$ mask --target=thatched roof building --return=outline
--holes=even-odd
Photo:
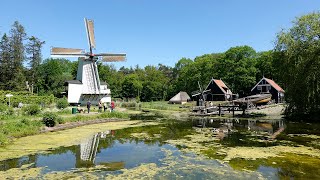
[[[190,100],[190,96],[185,92],[181,91],[169,100],[169,103],[174,104],[183,104],[189,101]]]

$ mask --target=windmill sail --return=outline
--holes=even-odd
[[[85,24],[87,32],[87,36],[89,44],[90,52],[91,53],[92,53],[92,49],[95,49],[96,47],[94,33],[94,25],[93,20],[89,20],[85,18]]]
[[[66,57],[70,56],[74,57],[72,56],[80,57],[85,56],[85,50],[81,49],[68,48],[52,47],[51,50],[51,55],[54,56],[62,56]]]
[[[101,56],[101,60],[105,62],[114,62],[125,61],[126,59],[126,54],[116,54],[106,53],[102,53],[100,54],[96,54],[96,56]]]

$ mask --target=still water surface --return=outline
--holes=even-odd
[[[162,124],[144,127],[135,127],[117,130],[107,129],[83,140],[80,144],[53,149],[48,153],[40,153],[7,160],[0,162],[0,171],[6,171],[12,168],[20,168],[24,165],[31,165],[27,168],[42,167],[41,173],[36,177],[43,177],[49,174],[60,172],[75,174],[84,171],[93,175],[97,178],[120,176],[131,170],[129,178],[139,178],[148,176],[150,178],[181,179],[215,178],[228,179],[234,178],[241,179],[254,179],[258,178],[267,179],[296,178],[320,178],[320,170],[314,165],[320,165],[320,160],[316,157],[305,155],[285,154],[283,158],[260,158],[254,159],[236,158],[226,161],[227,155],[221,155],[215,151],[220,148],[255,147],[265,147],[286,146],[290,147],[305,146],[316,150],[320,149],[320,139],[319,124],[286,123],[282,120],[250,120],[228,119],[202,119],[190,119],[185,121],[165,120]],[[194,135],[204,133],[208,141],[200,141],[199,145],[204,147],[211,146],[211,149],[194,151],[188,149],[195,148],[187,144],[170,143],[171,139],[178,142],[190,135]],[[307,160],[303,163],[301,159]],[[308,135],[313,135],[311,139]]]

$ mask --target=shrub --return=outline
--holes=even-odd
[[[44,124],[48,127],[54,127],[58,121],[59,117],[55,114],[51,112],[47,112],[45,113],[44,113],[42,121],[43,123]]]
[[[8,108],[8,106],[4,104],[0,104],[0,113],[4,113]]]
[[[12,107],[8,107],[7,111],[6,112],[7,115],[13,115],[14,113],[14,109]]]
[[[57,117],[56,121],[60,124],[64,124],[65,122],[65,121],[62,117],[58,116]]]
[[[40,109],[39,105],[35,104],[30,104],[32,105],[24,106],[23,105],[22,111],[26,114],[31,115],[35,115],[39,114],[41,110]]]
[[[0,104],[0,114],[5,115],[13,115],[14,113],[14,109],[12,107],[8,107],[8,106],[4,104]]]
[[[57,102],[56,106],[57,106],[58,109],[63,109],[67,107],[68,107],[69,103],[68,103],[67,99],[63,98],[62,99],[58,99]]]

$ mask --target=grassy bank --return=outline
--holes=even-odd
[[[71,114],[71,107],[63,109],[52,108],[42,109],[36,105],[25,106],[24,108],[11,108],[0,104],[0,145],[4,145],[9,143],[13,138],[17,138],[25,136],[37,134],[41,132],[46,126],[54,126],[65,123],[83,121],[81,122],[100,119],[118,118],[123,119],[128,119],[130,114],[123,112],[116,112],[118,111],[111,112],[107,112],[99,113],[93,112],[89,114]]]

